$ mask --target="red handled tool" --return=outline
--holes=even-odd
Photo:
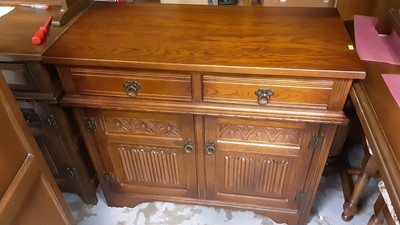
[[[50,6],[46,4],[20,4],[20,6],[31,7],[31,8],[42,9],[49,10],[50,8]]]
[[[44,39],[46,35],[50,24],[52,19],[52,17],[49,17],[49,18],[43,26],[39,28],[39,29],[34,35],[32,38],[32,43],[36,45],[42,44],[41,43],[43,39]]]

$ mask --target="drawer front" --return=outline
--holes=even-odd
[[[1,73],[12,90],[35,90],[36,88],[33,81],[31,73],[29,71],[25,65],[21,63],[10,64],[6,63],[1,63],[0,66],[0,71]]]
[[[271,6],[290,7],[335,7],[335,0],[262,0],[260,5],[267,6]]]
[[[191,74],[178,73],[138,71],[128,70],[107,70],[99,69],[77,68],[71,68],[72,81],[75,88],[76,93],[87,95],[108,96],[119,97],[157,100],[168,100],[191,101],[192,99],[191,82]]]
[[[334,80],[325,79],[279,78],[266,76],[262,77],[246,76],[221,76],[203,75],[203,102],[215,102],[248,105],[273,106],[319,109],[327,109],[334,84]]]
[[[5,79],[10,88],[13,92],[15,98],[20,99],[38,100],[53,101],[60,97],[62,93],[62,89],[60,81],[57,73],[54,66],[50,65],[45,65],[39,61],[25,61],[21,62],[0,62],[0,76],[4,76]]]

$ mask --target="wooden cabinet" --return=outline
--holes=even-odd
[[[38,10],[33,8],[16,6],[11,12],[1,17],[0,24],[0,44],[0,76],[4,77],[11,90],[21,110],[31,132],[35,138],[58,185],[62,191],[74,192],[81,195],[84,201],[93,204],[98,203],[95,191],[97,185],[95,172],[91,163],[79,129],[73,117],[72,110],[60,108],[59,101],[64,93],[55,66],[44,64],[41,59],[42,54],[58,39],[77,17],[61,27],[51,27],[45,38],[39,46],[31,43],[32,35],[47,21],[49,17],[58,14],[61,6],[53,6],[48,10]]]
[[[97,204],[97,197],[95,191],[97,183],[94,170],[79,130],[73,118],[72,110],[63,109],[59,106],[57,101],[62,95],[62,87],[55,68],[51,66],[47,66],[40,62],[36,61],[18,61],[16,62],[0,62],[0,74],[2,74],[10,87],[30,130],[34,137],[57,183],[62,191],[76,193],[81,195],[84,201],[90,204]]]
[[[250,210],[270,217],[279,223],[306,224],[324,166],[338,127],[348,122],[342,111],[353,79],[362,79],[365,75],[356,53],[348,49],[349,38],[336,9],[216,7],[208,6],[133,4],[125,5],[96,3],[44,54],[43,61],[56,65],[66,95],[61,100],[62,105],[72,108],[93,162],[108,204],[114,206],[133,206],[145,201],[166,201]],[[105,37],[102,32],[103,26],[109,28]],[[132,14],[139,23],[122,21],[132,21]]]
[[[38,61],[23,61],[20,60],[16,61],[0,61],[0,70],[9,86],[13,92],[13,94],[16,98],[23,99],[35,99],[48,101],[55,100],[60,96],[62,91],[62,87],[56,72],[54,66],[48,66]]]
[[[275,112],[268,112],[268,107],[280,106],[290,109],[300,116],[308,110],[324,110],[342,105],[346,98],[338,94],[349,87],[349,82],[342,79],[285,77],[280,78],[232,74],[213,74],[185,73],[157,70],[63,66],[58,66],[59,73],[67,93],[62,102],[72,106],[97,170],[108,204],[116,206],[134,206],[141,202],[159,200],[250,209],[272,217],[276,220],[297,224],[313,184],[315,192],[316,170],[321,172],[337,127],[332,122],[339,124],[346,118],[325,116],[333,121],[325,122],[309,119],[284,118]],[[142,82],[143,74],[170,78],[165,82]],[[264,86],[274,91],[273,95],[260,97],[257,93]],[[141,87],[134,91],[126,87],[127,81]],[[316,93],[316,97],[300,101],[308,93]],[[182,88],[176,89],[176,81],[183,77]],[[103,76],[109,78],[107,85],[102,82]],[[148,97],[149,93],[158,97],[154,100]],[[187,96],[193,96],[189,103]],[[255,110],[255,116],[248,110]],[[235,110],[232,105],[239,106]],[[201,96],[197,101],[195,96]]]
[[[280,208],[297,209],[296,196],[299,192],[303,192],[305,183],[304,171],[308,171],[313,153],[313,149],[309,149],[308,145],[311,135],[318,132],[319,126],[315,124],[301,123],[281,123],[276,121],[248,119],[235,119],[220,117],[206,117],[205,122],[205,157],[207,198],[215,200],[261,205],[266,205]]]
[[[194,148],[193,116],[188,115],[133,112],[106,110],[91,110],[87,109],[85,112],[85,123],[97,128],[91,131],[98,146],[99,154],[104,164],[103,176],[111,183],[112,192],[160,195],[166,196],[197,197],[196,160]]]
[[[30,133],[11,92],[4,78],[0,75],[0,116],[2,120],[0,128],[0,142],[2,146],[0,150],[0,220],[2,225],[26,225],[35,224],[52,225],[56,224],[61,225],[75,225],[73,218],[46,164],[39,149]]]

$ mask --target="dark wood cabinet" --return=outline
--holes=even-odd
[[[0,141],[1,145],[0,152],[0,220],[2,225],[27,225],[36,224],[51,225],[55,224],[60,225],[72,225],[76,224],[53,178],[39,149],[22,116],[8,85],[0,73],[0,116],[1,120],[0,133]]]
[[[279,223],[306,224],[325,163],[339,126],[348,123],[342,111],[353,79],[363,79],[365,73],[356,53],[347,48],[351,42],[336,9],[245,7],[223,7],[178,5],[132,4],[126,5],[95,2],[86,12],[43,56],[44,62],[56,65],[66,95],[61,100],[62,105],[72,108],[93,162],[108,204],[114,206],[134,206],[145,201],[167,201],[251,210],[270,217]],[[107,35],[102,33],[103,27],[108,27]],[[132,14],[139,23],[132,22]]]
[[[13,93],[16,98],[27,99],[51,100],[55,101],[62,91],[62,87],[56,72],[54,66],[45,65],[39,61],[23,61],[19,60],[17,61],[1,61],[0,68],[1,71]]]
[[[55,68],[36,61],[19,61],[15,62],[0,62],[0,73],[4,76],[16,99],[25,120],[39,147],[58,185],[62,191],[75,193],[79,194],[86,203],[93,204],[97,204],[97,197],[95,191],[98,182],[95,176],[95,172],[75,121],[71,110],[61,108],[58,104],[58,100],[62,95],[62,87]]]
[[[51,26],[40,46],[32,44],[32,36],[50,17],[59,13],[60,7],[55,5],[48,10],[38,10],[33,8],[17,6],[9,13],[1,17],[0,24],[0,43],[0,76],[4,77],[12,92],[28,125],[29,129],[35,138],[59,187],[63,191],[73,192],[81,195],[84,201],[93,204],[98,203],[95,191],[97,185],[96,174],[90,161],[86,147],[74,118],[72,110],[60,108],[59,101],[64,93],[55,65],[47,65],[42,62],[41,56],[64,32],[77,18],[77,15],[68,23],[61,27]]]

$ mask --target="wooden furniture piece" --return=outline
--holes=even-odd
[[[383,0],[336,0],[335,6],[338,10],[344,22],[345,21],[351,21],[354,19],[354,15],[356,15],[375,16],[377,10],[380,6],[380,2]]]
[[[380,0],[379,11],[378,15],[379,20],[376,26],[376,29],[378,33],[383,34],[389,34],[393,31],[391,30],[394,29],[399,33],[400,33],[400,27],[396,26],[393,26],[393,24],[399,24],[400,22],[400,15],[398,11],[400,7],[400,1],[396,0]]]
[[[380,194],[377,199],[374,205],[374,214],[373,214],[368,222],[368,225],[383,225],[385,220],[385,214],[387,214],[389,213],[383,198],[381,194]],[[392,225],[392,223],[390,224]]]
[[[342,110],[353,79],[364,79],[365,73],[356,53],[347,48],[351,42],[336,9],[245,7],[228,7],[150,4],[113,4],[96,2],[43,55],[44,62],[56,65],[66,94],[60,102],[72,107],[97,172],[108,204],[114,206],[132,206],[145,201],[166,201],[250,210],[269,216],[276,221],[291,224],[306,224],[324,166],[338,126],[347,122]]]
[[[385,185],[383,181],[380,181],[378,185],[380,192],[380,194],[377,199],[374,205],[374,216],[373,214],[368,222],[368,225],[383,225],[386,220],[386,224],[393,225],[399,225],[399,219],[397,215],[399,212],[394,210],[393,205],[389,196]]]
[[[395,65],[383,63],[365,61],[367,72],[367,78],[362,81],[358,81],[354,82],[350,95],[353,102],[367,140],[372,155],[370,159],[367,159],[367,164],[358,178],[351,199],[345,202],[342,217],[346,221],[351,219],[357,212],[357,205],[360,195],[364,189],[370,177],[379,171],[384,181],[388,186],[387,190],[392,201],[396,201],[394,208],[399,212],[399,186],[397,181],[399,173],[398,160],[400,152],[400,143],[395,134],[397,127],[400,122],[399,111],[399,107],[390,92],[382,77],[382,74],[400,74],[400,65]],[[390,17],[381,16],[378,21],[387,20],[391,31],[388,33],[397,32],[392,35],[400,35],[400,11],[386,8],[382,8],[382,10],[390,11]],[[392,36],[385,46],[385,48],[396,48],[395,45],[396,36]],[[382,16],[386,13],[378,13]]]
[[[354,103],[358,115],[376,161],[379,173],[386,185],[389,195],[392,200],[393,206],[396,212],[400,211],[399,195],[400,191],[399,181],[400,170],[398,162],[400,150],[399,145],[400,143],[396,134],[397,128],[400,123],[399,108],[389,91],[381,75],[383,73],[400,73],[400,66],[375,62],[365,62],[367,70],[367,78],[361,82],[355,81],[350,92],[351,99]],[[357,206],[354,205],[348,209],[345,207],[343,212],[349,212],[344,216],[350,217],[356,213],[356,210],[350,209]],[[359,191],[363,191],[361,186]]]
[[[0,141],[1,145],[0,152],[0,221],[1,225],[28,225],[35,224],[52,225],[56,224],[61,225],[71,225],[75,224],[72,216],[45,162],[42,155],[19,110],[4,78],[0,75],[0,118],[2,118],[0,129]]]
[[[61,5],[61,9],[59,11],[54,17],[52,21],[52,25],[55,26],[62,26],[64,25],[74,17],[82,11],[86,9],[94,1],[90,0],[60,0]]]
[[[344,210],[341,216],[344,221],[350,221],[353,217],[358,211],[360,197],[367,185],[371,177],[378,176],[378,168],[376,158],[373,154],[366,154],[363,160],[364,161],[360,172],[359,173],[353,189],[349,198],[345,200],[343,208]]]
[[[46,40],[42,45],[32,45],[31,37],[53,12],[19,7],[17,6],[12,12],[0,18],[1,33],[0,42],[0,75],[4,77],[12,90],[30,129],[36,140],[61,190],[80,194],[85,202],[96,205],[97,201],[95,190],[97,183],[94,170],[92,166],[78,128],[70,110],[65,110],[58,106],[58,101],[63,94],[61,84],[54,66],[44,65],[41,61],[41,56],[46,49],[65,31],[68,26],[61,28],[51,27]]]
[[[337,8],[341,16],[344,21],[348,21],[353,20],[353,15],[366,15],[368,16],[375,15],[377,11],[382,7],[381,4],[386,0],[260,0],[260,4],[263,6],[286,7],[322,7]]]
[[[66,24],[68,25],[70,21],[77,17],[83,11],[94,1],[90,0],[1,0],[0,5],[13,6],[17,6],[21,4],[46,4],[50,6],[51,10],[51,15],[53,16],[52,21],[52,26],[62,26]],[[43,24],[39,25],[42,26]]]

